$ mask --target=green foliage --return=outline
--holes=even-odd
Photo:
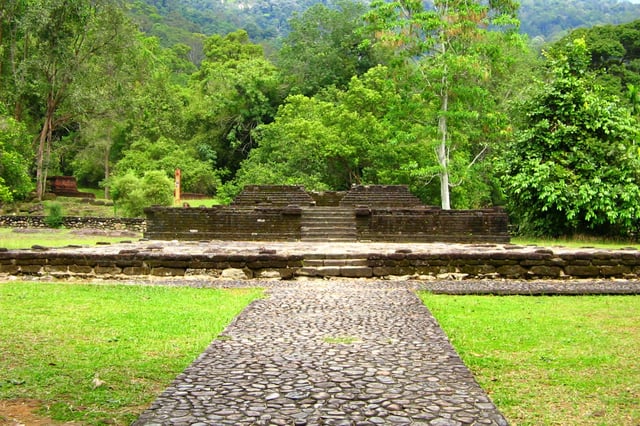
[[[638,206],[640,202],[640,153],[635,143],[639,130],[638,121],[632,118],[628,109],[620,106],[616,99],[604,94],[587,71],[589,56],[584,40],[577,39],[548,57],[552,75],[549,82],[541,84],[537,93],[523,106],[526,116],[525,127],[505,150],[501,165],[502,179],[511,211],[525,233],[554,236],[578,233],[614,234],[624,235],[637,230],[640,213]]]
[[[494,69],[504,69],[504,47],[521,42],[514,32],[518,29],[517,4],[509,0],[485,3],[478,1],[436,1],[427,7],[420,1],[397,1],[387,2],[381,0],[372,2],[372,10],[365,16],[371,30],[377,37],[375,48],[394,70],[397,79],[404,92],[404,102],[397,117],[404,122],[402,127],[416,140],[435,152],[436,163],[414,161],[410,165],[415,175],[429,181],[437,176],[440,184],[440,203],[443,209],[451,209],[450,189],[463,184],[475,164],[482,160],[491,146],[490,142],[504,132],[505,119],[495,110],[497,101],[491,90],[491,76]]]
[[[118,163],[116,169],[118,174],[124,174],[131,171],[138,176],[142,176],[147,172],[155,170],[162,170],[166,176],[173,176],[176,168],[181,169],[182,182],[181,186],[185,192],[193,192],[213,194],[220,184],[220,179],[210,162],[198,159],[199,154],[188,146],[181,146],[161,136],[155,143],[143,138],[133,143]]]
[[[551,41],[555,40],[574,28],[583,27],[595,27],[605,24],[618,24],[631,21],[640,18],[640,5],[635,2],[612,0],[576,0],[572,1],[560,0],[521,0],[519,17],[522,23],[522,31],[532,38],[539,38],[544,41]]]
[[[125,216],[130,217],[137,217],[143,215],[144,208],[156,205],[169,206],[173,204],[173,197],[174,183],[163,171],[147,171],[141,179],[136,176],[133,172],[129,172],[121,176],[113,177],[109,182],[115,207],[121,209]]]
[[[337,1],[336,7],[331,7],[321,3],[317,3],[300,15],[294,15],[290,20],[291,32],[285,37],[279,50],[277,63],[292,93],[312,96],[323,88],[333,86],[343,89],[347,87],[351,77],[364,74],[374,63],[371,49],[365,40],[369,40],[362,30],[364,24],[362,17],[367,7],[362,3],[350,0]]]
[[[190,143],[202,153],[209,153],[218,168],[234,174],[239,167],[240,162],[246,158],[255,145],[253,134],[254,129],[261,124],[271,122],[283,97],[278,72],[274,65],[265,58],[261,46],[251,43],[245,31],[238,31],[223,37],[214,35],[206,41],[207,58],[203,62],[198,72],[193,75],[191,86],[193,96],[185,114],[192,136]]]
[[[62,226],[64,217],[63,212],[62,205],[54,201],[50,201],[45,203],[45,213],[44,222],[48,227],[53,228],[59,228]]]
[[[355,184],[398,183],[407,179],[407,175],[398,166],[421,154],[418,146],[393,137],[395,128],[388,118],[401,102],[388,68],[377,66],[360,78],[354,76],[346,91],[333,89],[311,98],[301,95],[290,96],[285,105],[281,107],[273,123],[261,126],[257,134],[259,144],[244,163],[236,178],[239,187],[248,184],[301,184],[313,190],[344,190]]]
[[[0,107],[0,203],[8,203],[25,198],[33,188],[29,172],[29,163],[27,159],[31,156],[29,138],[26,128],[23,124],[10,117],[4,115]]]

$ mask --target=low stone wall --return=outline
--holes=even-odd
[[[407,208],[382,208],[370,209],[361,207],[356,209],[356,219],[358,237],[360,241],[417,242],[488,242],[505,243],[509,242],[508,225],[508,217],[505,211],[500,208],[480,210],[443,210],[436,208],[421,207]]]
[[[73,229],[80,229],[91,228],[105,230],[127,230],[137,232],[144,232],[146,228],[146,220],[137,218],[111,218],[89,217],[63,217],[62,226]],[[6,215],[0,217],[0,227],[23,228],[47,228],[43,216],[20,216]]]
[[[251,241],[255,240],[276,241],[295,241],[301,239],[301,208],[295,206],[283,207],[267,207],[245,208],[217,206],[210,208],[172,208],[152,207],[144,210],[147,217],[147,228],[144,234],[146,238],[157,240],[228,240]]]
[[[259,241],[299,241],[303,235],[301,216],[303,211],[312,210],[313,207],[302,208],[297,206],[244,208],[217,206],[212,208],[179,208],[153,207],[145,210],[147,217],[147,229],[144,235],[147,239],[160,240],[216,240]],[[383,208],[371,209],[364,207],[355,208],[357,237],[358,241],[411,242],[480,242],[503,243],[509,242],[507,214],[501,209],[475,210],[445,210],[422,207],[404,209],[392,208]]]
[[[628,250],[563,253],[559,254],[547,249],[497,251],[487,247],[485,254],[479,246],[477,251],[438,253],[412,253],[410,249],[396,252],[348,256],[277,253],[273,250],[245,254],[233,253],[162,253],[162,247],[149,246],[145,248],[128,248],[115,252],[73,252],[61,250],[0,251],[0,275],[29,276],[50,276],[56,278],[79,278],[130,279],[137,276],[179,277],[192,276],[221,277],[226,270],[242,271],[242,278],[277,278],[288,279],[301,276],[312,277],[378,278],[402,276],[418,279],[526,279],[615,278],[636,279],[640,277],[640,252]]]

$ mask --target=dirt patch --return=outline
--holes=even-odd
[[[84,228],[71,231],[71,234],[75,235],[84,236],[95,236],[118,237],[139,237],[141,233],[137,233],[133,231],[123,230],[106,230],[90,228]]]
[[[45,233],[49,234],[60,233],[63,231],[58,229],[44,228],[13,228],[12,231],[13,233],[26,234],[32,234]]]
[[[55,426],[76,425],[79,423],[71,422],[58,422],[46,417],[40,416],[36,412],[41,406],[41,402],[36,400],[22,399],[14,400],[0,400],[0,425],[5,426]]]

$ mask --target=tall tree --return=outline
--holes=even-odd
[[[82,105],[78,101],[83,94],[75,91],[75,84],[78,79],[87,78],[90,65],[95,57],[115,48],[121,43],[125,34],[123,30],[126,20],[121,2],[117,0],[78,1],[74,0],[36,0],[22,3],[26,6],[20,21],[22,59],[17,63],[18,75],[28,76],[22,87],[16,83],[16,87],[22,97],[31,95],[37,100],[36,107],[29,113],[34,117],[38,117],[41,121],[36,151],[36,192],[40,200],[44,192],[49,158],[53,140],[57,137],[56,132],[65,132],[65,127],[74,122]]]
[[[245,31],[240,30],[223,36],[215,35],[206,40],[205,47],[206,58],[202,63],[200,70],[193,75],[191,85],[193,97],[187,112],[190,127],[194,133],[191,142],[199,151],[213,153],[219,167],[233,173],[238,169],[241,161],[246,158],[255,144],[253,132],[258,125],[272,121],[277,109],[283,98],[278,72],[274,65],[264,57],[262,46],[252,43]]]
[[[524,233],[555,236],[583,233],[625,235],[637,231],[640,220],[640,213],[637,207],[640,203],[640,158],[635,141],[640,131],[637,119],[632,117],[630,109],[620,105],[619,99],[606,94],[594,81],[594,76],[587,70],[590,59],[584,38],[568,42],[564,49],[556,49],[548,54],[550,80],[540,82],[534,96],[521,106],[525,116],[523,129],[505,150],[501,167],[503,184],[508,197],[510,209]]]
[[[283,41],[283,45],[278,54],[277,64],[282,71],[284,80],[291,86],[291,92],[311,96],[321,89],[332,85],[344,89],[354,75],[363,75],[374,63],[371,50],[362,43],[367,38],[360,29],[365,25],[362,19],[367,7],[362,3],[351,0],[337,1],[335,7],[329,7],[321,3],[317,3],[300,15],[294,15],[290,20],[291,31]]]
[[[426,9],[421,0],[402,0],[389,2],[379,1],[372,2],[372,10],[366,17],[378,37],[377,46],[384,52],[390,64],[398,69],[398,77],[406,82],[408,114],[420,139],[433,146],[439,170],[441,205],[443,209],[451,209],[450,197],[452,162],[466,162],[466,168],[476,163],[487,151],[486,141],[476,141],[477,145],[470,144],[469,130],[481,124],[485,118],[492,119],[485,113],[491,99],[487,88],[493,67],[501,58],[497,35],[513,37],[518,25],[516,17],[517,3],[511,0],[499,0],[490,2],[462,0],[434,0],[432,8]],[[503,29],[505,33],[497,33],[497,29]]]

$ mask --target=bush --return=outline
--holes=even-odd
[[[56,202],[49,202],[45,204],[45,210],[46,214],[44,218],[44,222],[48,227],[53,228],[59,228],[62,226],[64,217],[61,204]]]
[[[173,202],[173,192],[174,184],[172,180],[168,178],[164,172],[160,171],[147,171],[142,179],[138,178],[131,170],[124,175],[112,178],[110,183],[112,196],[115,209],[120,208],[125,217],[138,217],[144,215],[144,208],[154,205],[172,206]]]

